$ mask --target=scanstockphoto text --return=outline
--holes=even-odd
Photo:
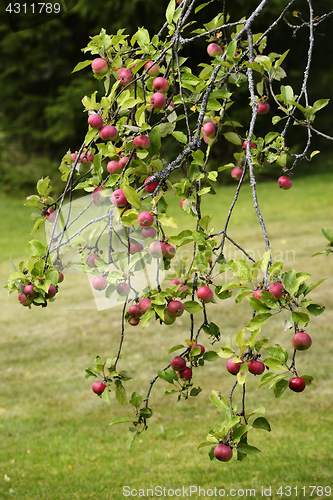
[[[291,486],[287,485],[279,486],[262,486],[255,488],[233,488],[227,489],[215,487],[209,488],[204,488],[196,485],[186,486],[180,486],[175,488],[171,488],[159,485],[149,488],[135,488],[128,485],[123,486],[122,493],[124,497],[158,497],[171,498],[175,497],[182,498],[192,497],[197,498],[216,498],[221,497],[248,498],[269,498],[274,494],[279,495],[280,498],[306,498],[331,497],[332,493],[331,486],[314,485],[304,486]]]

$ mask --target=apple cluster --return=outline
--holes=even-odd
[[[37,305],[35,306],[43,305],[45,306],[47,302],[46,301],[54,298],[58,291],[58,286],[50,284],[46,293],[40,286],[34,285],[31,281],[27,284],[21,284],[21,290],[18,294],[18,299],[21,304],[26,307],[31,307],[31,305]],[[64,276],[62,272],[58,271],[58,278],[57,283],[61,283],[64,279]]]

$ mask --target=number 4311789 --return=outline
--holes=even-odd
[[[277,495],[281,495],[281,497],[297,496],[309,498],[312,497],[319,498],[317,497],[327,496],[325,497],[331,496],[332,491],[330,486],[307,486],[299,487],[281,486],[276,492]]]
[[[46,14],[56,13],[56,14],[60,13],[61,8],[60,3],[44,3],[36,2],[32,3],[26,3],[22,4],[18,3],[9,3],[5,10],[11,14],[37,14],[48,13]]]

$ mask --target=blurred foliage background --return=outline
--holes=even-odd
[[[0,191],[34,193],[36,181],[41,177],[49,174],[54,185],[60,187],[58,168],[61,159],[67,150],[75,151],[80,145],[87,129],[87,123],[81,102],[82,97],[99,88],[99,96],[104,94],[103,86],[94,78],[89,67],[78,73],[71,73],[78,61],[90,58],[80,51],[103,26],[109,33],[115,33],[117,29],[125,27],[130,36],[141,26],[145,26],[151,35],[159,30],[164,21],[164,13],[168,1],[158,2],[151,0],[95,0],[92,5],[91,0],[81,0],[68,13],[36,27],[13,33],[6,15],[0,17]],[[296,38],[292,37],[292,30],[282,21],[272,33],[265,54],[273,51],[281,53],[290,48],[284,67],[289,77],[280,83],[292,85],[296,94],[299,90],[306,61],[309,31],[307,27],[298,31]],[[316,30],[314,53],[309,81],[310,104],[320,98],[332,98],[333,63],[330,55],[333,51],[333,38],[330,33],[332,19],[328,18]],[[314,137],[311,150],[318,149],[323,153],[314,162],[302,164],[302,172],[310,173],[314,170],[332,168],[331,156],[333,144],[320,137]],[[258,4],[258,0],[226,0],[226,7],[233,21],[249,15]],[[256,23],[256,32],[263,32],[276,18],[287,3],[280,0],[272,0]],[[206,52],[206,42],[201,39],[184,47],[183,55],[191,58],[191,67],[195,69],[197,63],[210,60]],[[242,122],[248,122],[251,110],[245,88],[232,108],[235,118]],[[225,141],[216,147],[211,160],[220,163],[230,161],[235,146]],[[319,113],[314,126],[331,136],[330,121],[333,103],[332,99],[329,106]],[[261,118],[255,134],[266,133],[269,128],[273,129],[270,118],[276,114],[275,104],[270,100],[272,111]],[[288,138],[295,151],[303,144],[306,131],[294,126]],[[216,1],[200,11],[200,22],[207,22],[216,15]],[[332,0],[324,0],[314,5],[315,17],[328,12],[332,6]],[[304,18],[308,19],[306,0],[298,0],[291,9],[300,11]],[[264,170],[261,175],[277,178],[276,166]],[[165,157],[171,157],[173,149],[172,139],[165,146]],[[286,17],[294,24],[301,22],[290,13]]]

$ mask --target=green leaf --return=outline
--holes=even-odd
[[[221,347],[217,352],[218,356],[225,359],[229,358],[236,353],[230,348],[225,347]]]
[[[292,285],[296,278],[296,274],[294,269],[289,270],[285,275],[284,273],[283,280],[285,289],[290,293],[290,290]]]
[[[86,369],[85,372],[85,378],[89,379],[96,378],[97,378],[97,376],[92,370],[88,369]]]
[[[122,188],[125,196],[128,202],[136,207],[141,207],[141,203],[140,198],[138,194],[132,186],[127,185],[123,185]]]
[[[287,361],[286,351],[279,345],[277,344],[275,344],[275,346],[268,347],[264,349],[267,354],[271,357],[279,360],[283,362],[283,363]]]
[[[264,364],[268,367],[273,370],[281,371],[285,371],[286,369],[286,368],[285,364],[278,360],[274,358],[267,358],[264,360]]]
[[[143,401],[145,399],[136,391],[132,393],[131,398],[128,403],[138,408]]]
[[[253,331],[252,332],[249,339],[249,346],[251,350],[253,350],[256,342],[257,337],[261,330],[262,329],[258,329]]]
[[[300,325],[304,325],[308,324],[310,320],[308,314],[300,312],[292,312],[292,320]]]
[[[151,156],[154,156],[159,154],[160,153],[161,145],[161,126],[159,125],[153,128],[149,134],[150,145],[148,149],[149,152]]]
[[[120,380],[115,380],[116,392],[115,391],[117,401],[122,405],[123,405],[127,404],[127,400],[126,393],[125,389]]]
[[[286,389],[288,386],[288,380],[284,380],[286,379],[282,380],[279,380],[276,384],[274,388],[274,393],[275,397],[280,397]]]
[[[109,425],[114,425],[122,423],[129,422],[128,418],[121,416],[117,416],[119,417],[114,417],[111,421]]]
[[[130,210],[126,210],[122,216],[121,219],[122,224],[126,227],[129,227],[136,223],[138,219],[138,214],[137,210],[133,209],[128,209]]]
[[[178,376],[176,372],[172,369],[170,368],[164,371],[157,371],[157,373],[159,377],[160,378],[171,384],[173,384],[174,379],[175,380],[178,380]]]
[[[245,327],[251,331],[255,330],[259,327],[266,323],[267,321],[272,315],[271,313],[262,313],[257,315],[253,318],[250,321]]]
[[[279,376],[278,374],[270,372],[271,373],[266,373],[262,376],[260,384],[258,387],[259,388],[269,383],[275,378]]]
[[[325,238],[330,242],[333,242],[333,231],[332,231],[328,228],[322,228],[322,233]]]
[[[234,132],[227,132],[223,134],[226,140],[236,145],[242,145],[242,142],[239,136]],[[220,166],[219,170],[220,172],[220,168],[221,168]]]
[[[182,144],[187,144],[187,137],[183,132],[179,131],[176,131],[172,132],[173,137],[179,142],[184,143]]]
[[[263,429],[269,432],[272,430],[268,421],[265,417],[258,417],[257,420],[256,418],[252,424],[253,428]]]
[[[46,253],[47,249],[46,248],[42,243],[37,240],[32,240],[28,243],[27,248],[27,252],[34,257],[43,257]]]
[[[177,223],[172,217],[167,215],[163,213],[161,213],[158,218],[160,223],[163,225],[174,228],[177,228]]]
[[[227,49],[227,52],[226,56],[229,61],[233,61],[234,57],[235,59],[235,54],[237,47],[237,41],[235,40],[230,42]]]
[[[190,313],[191,314],[193,314],[197,312],[202,311],[203,308],[202,307],[198,302],[194,301],[187,301],[183,303],[186,311]]]
[[[169,354],[175,351],[185,347],[183,344],[179,344],[177,345],[176,345],[168,349],[167,350],[167,354]]]
[[[281,86],[281,93],[283,101],[288,107],[294,99],[294,94],[293,90],[291,86]]]
[[[215,351],[206,351],[204,354],[202,359],[209,362],[213,362],[220,358],[218,355]]]
[[[172,23],[173,17],[176,7],[176,1],[174,0],[170,0],[170,1],[166,10],[166,19],[169,25],[173,24]]]
[[[139,46],[144,49],[145,48],[149,46],[150,40],[149,32],[144,28],[139,28],[135,35],[136,36],[136,40]]]
[[[107,385],[104,390],[101,397],[103,401],[104,401],[109,404],[111,404],[109,389],[108,385]]]
[[[239,443],[237,447],[237,449],[240,449],[243,453],[250,454],[255,454],[260,452],[261,451],[257,448],[253,446],[248,445],[247,443]]]
[[[91,65],[92,61],[90,60],[86,60],[78,63],[74,68],[72,72],[73,73],[81,70],[90,65]]]
[[[331,99],[319,99],[321,100],[317,100],[313,105],[313,109],[314,113],[315,113],[324,107],[327,106],[330,100]]]
[[[316,283],[309,285],[303,293],[304,293],[304,297],[305,296],[308,294],[315,288],[325,281],[328,278],[323,278],[325,279],[321,279]]]
[[[216,407],[221,409],[228,410],[229,408],[229,406],[227,402],[224,398],[218,391],[212,390],[212,394],[210,396],[210,400]]]
[[[245,330],[243,329],[237,333],[235,341],[236,345],[240,348],[242,347],[244,342]]]
[[[307,309],[309,313],[315,316],[318,316],[324,312],[325,308],[325,306],[321,306],[313,303],[307,306]]]
[[[311,277],[312,276],[308,273],[297,273],[296,278],[293,282],[288,291],[290,294],[291,295],[295,295],[299,289],[299,288],[303,282],[304,283],[307,279]],[[301,274],[300,276],[298,275]]]

